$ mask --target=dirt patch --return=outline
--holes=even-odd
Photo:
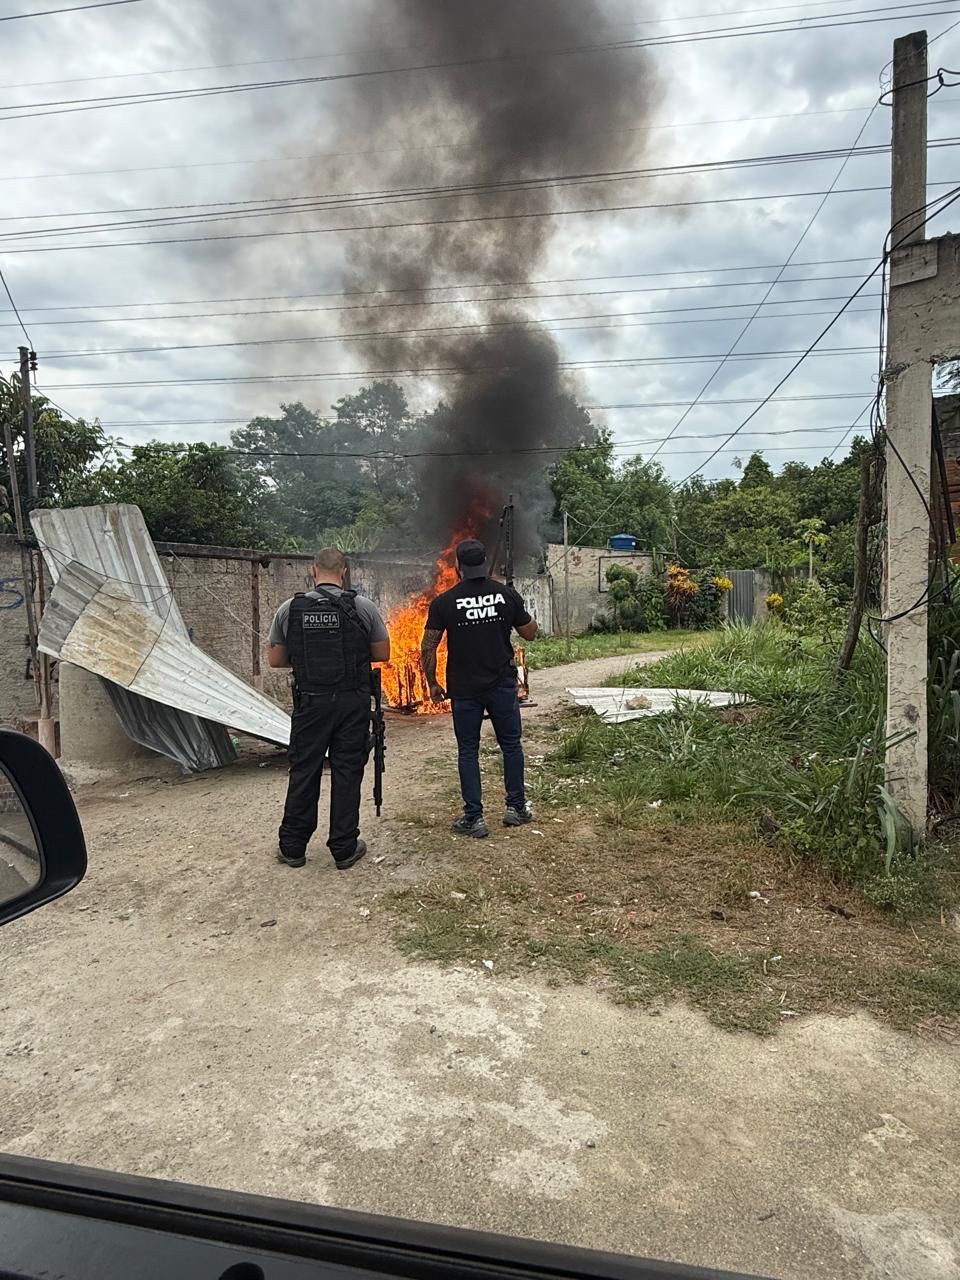
[[[604,827],[582,806],[544,810],[532,827],[500,834],[486,842],[461,841],[456,870],[398,894],[395,901],[402,918],[399,943],[407,952],[442,963],[464,960],[544,973],[553,981],[597,979],[619,1000],[655,1007],[671,996],[683,995],[721,1026],[767,1033],[804,1014],[865,1009],[895,1026],[953,1039],[960,1035],[960,939],[938,919],[902,926],[807,864],[794,864],[735,823],[682,823],[654,811],[632,829]]]

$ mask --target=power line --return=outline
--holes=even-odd
[[[431,376],[450,377],[484,376],[518,367],[510,364],[494,364],[469,368],[452,366],[388,369],[367,369],[281,374],[265,374],[234,376],[219,375],[193,378],[159,379],[51,384],[55,390],[200,385],[246,385],[259,383],[323,381],[362,378],[419,378]],[[561,369],[605,368],[611,369],[708,362],[720,358],[720,353],[663,357],[640,357],[582,361],[558,361],[556,368]],[[738,353],[733,359],[744,361],[787,358],[802,353],[792,350]],[[821,357],[868,354],[873,352],[872,346],[828,348],[811,354]]]
[[[885,248],[881,259],[832,320],[821,331],[806,350],[774,387],[771,396],[775,394],[793,374],[806,357],[812,354],[818,343],[830,330],[850,304],[881,269],[885,270],[889,255],[902,240]],[[933,202],[929,202],[922,207],[927,211],[921,226],[926,226],[933,217],[942,213],[960,198],[960,186],[955,188]],[[736,429],[729,436],[725,444],[742,430],[756,415],[767,401],[765,400],[759,403]],[[683,480],[681,484],[708,464],[721,450],[717,449],[706,459],[702,465]],[[941,205],[936,210],[933,205]]]
[[[417,203],[429,200],[519,193],[538,190],[720,172],[755,167],[817,163],[843,157],[845,164],[851,157],[870,157],[889,154],[889,143],[789,153],[778,153],[630,169],[584,172],[440,185],[321,194],[313,193],[184,204],[159,205],[2,216],[0,222],[22,222],[66,218],[97,217],[124,214],[122,221],[8,231],[1,234],[7,239],[144,227],[183,226],[245,218],[297,214],[331,209],[378,208],[403,203]],[[929,139],[928,149],[952,148],[960,144],[960,136]],[[136,219],[129,215],[145,213],[174,213],[174,217]]]
[[[683,324],[728,323],[739,318],[732,316],[695,318],[691,313],[718,309],[714,307],[681,307],[659,312],[620,312],[527,319],[498,322],[478,322],[473,324],[281,337],[120,348],[97,348],[75,351],[45,352],[44,360],[97,358],[125,355],[155,355],[187,351],[327,343],[349,343],[384,339],[409,340],[424,336],[470,337],[507,332],[547,332],[557,334],[605,330],[617,331],[641,327],[656,327]],[[832,314],[828,311],[818,310],[766,316],[770,320],[790,320]],[[635,316],[666,314],[670,312],[686,314],[684,320],[633,320]],[[625,323],[568,324],[578,320],[602,321],[621,320]],[[875,307],[852,309],[851,314],[874,313]],[[837,301],[840,297],[832,297],[808,301]],[[738,308],[754,304],[732,304]],[[875,293],[864,297],[880,297]]]
[[[85,83],[134,78],[151,78],[162,75],[182,74],[210,70],[223,70],[254,66],[325,60],[332,58],[362,56],[373,54],[402,52],[431,46],[408,44],[400,46],[377,47],[371,46],[358,49],[333,51],[319,54],[251,60],[241,62],[197,65],[192,66],[35,82],[22,82],[0,86],[0,90],[40,87],[55,84]],[[623,29],[674,22],[698,20],[715,17],[732,17],[802,8],[829,7],[840,0],[804,0],[799,3],[694,15],[678,15],[674,17],[609,24],[610,29]],[[916,2],[884,6],[885,9],[909,9],[921,6],[921,0]],[[789,21],[801,21],[805,19],[796,18]]]
[[[124,5],[141,2],[141,0],[98,0],[98,2],[71,7],[0,16],[0,22],[28,19],[37,17],[79,12],[94,9]]]
[[[858,401],[870,392],[864,391],[854,393],[848,392],[819,393],[793,396],[774,396],[773,400],[778,404],[857,399]],[[677,407],[687,402],[683,400],[627,402],[608,404],[589,404],[582,406],[589,410],[620,410],[624,409]],[[712,407],[740,405],[757,403],[762,397],[747,397],[706,400],[701,401],[699,407]]]
[[[242,232],[185,237],[174,237],[29,247],[12,247],[3,249],[8,255],[57,252],[125,247],[156,247],[174,244],[189,244],[355,232],[377,230],[391,231],[436,226],[465,225],[498,221],[521,221],[539,218],[555,218],[603,213],[647,211],[653,209],[674,209],[762,202],[766,201],[820,197],[826,193],[822,190],[766,194],[622,205],[602,205],[578,208],[477,215],[465,217],[328,227]],[[876,185],[837,189],[831,194],[859,194],[888,191],[888,186]],[[929,183],[930,186],[947,186],[947,183]]]
[[[827,192],[823,196],[807,222],[785,261],[732,342],[726,356],[717,365],[704,382],[691,404],[681,412],[675,425],[675,430],[680,427],[718,376],[759,314],[803,243],[836,187],[876,111],[877,105],[875,102],[867,114],[850,148],[840,164]]]
[[[879,271],[885,270],[889,255],[897,245],[889,246],[885,242],[882,256],[871,271],[789,369],[777,383],[768,395],[759,401],[739,426],[729,433],[698,467],[672,486],[675,491],[683,486],[721,453],[726,452],[726,447],[757,415],[765,405],[771,401],[804,361],[816,353],[815,349],[822,339],[838,321],[856,298]],[[960,187],[956,187],[943,196],[922,206],[927,212],[921,225],[925,226],[936,215],[943,212],[960,198]],[[590,527],[595,528],[622,496],[625,487],[621,484],[617,495]],[[887,241],[891,238],[888,232]]]
[[[97,176],[115,176],[128,174],[255,165],[261,166],[297,164],[310,161],[398,154],[416,154],[440,151],[473,149],[473,143],[466,142],[410,147],[404,146],[303,154],[283,157],[260,157],[231,160],[213,160],[99,170],[89,169],[51,173],[16,175],[0,174],[0,183],[83,178]],[[846,114],[867,108],[851,107],[696,121],[678,121],[637,127],[615,132],[619,134],[636,134],[683,128],[701,128],[725,125]]]
[[[381,460],[406,461],[427,458],[460,457],[499,457],[572,453],[590,450],[590,445],[533,446],[502,449],[461,449],[447,450],[431,449],[410,451],[387,449],[365,451],[347,450],[290,450],[246,449],[204,441],[167,443],[154,441],[137,444],[116,439],[112,445],[117,448],[133,450],[158,446],[169,453],[187,452],[197,444],[211,444],[219,451],[231,456],[255,458],[284,458],[298,460]],[[817,434],[846,429],[839,426],[832,427],[789,430],[782,432],[756,432],[757,435]],[[649,440],[619,442],[615,448],[633,448],[657,442]],[[763,452],[790,451],[799,446],[764,446]],[[703,451],[678,450],[673,452],[682,456]],[[714,433],[709,437],[690,436],[691,439],[715,438],[722,433]]]
[[[872,391],[820,393],[801,395],[772,397],[772,403],[785,404],[848,400],[860,400]],[[682,400],[583,404],[588,411],[606,412],[641,409],[654,409],[678,407],[688,402]],[[223,418],[219,419],[189,419],[173,421],[168,425],[245,425],[251,418]],[[699,407],[724,407],[757,403],[762,397],[702,400]],[[68,417],[75,417],[55,402],[45,388],[37,387],[37,391]],[[126,422],[108,421],[102,425],[116,426],[139,426],[140,420]],[[78,384],[58,384],[56,389],[84,389]],[[358,378],[369,376],[357,374]],[[166,425],[146,423],[145,425]]]
[[[250,418],[185,420],[159,421],[113,420],[101,421],[101,426],[117,429],[146,428],[155,429],[178,426],[219,425],[247,425],[256,419]],[[825,426],[756,430],[745,434],[749,436],[774,436],[778,438],[790,435],[815,435],[851,430],[859,424],[855,423]],[[327,452],[254,450],[247,451],[230,447],[230,452],[249,453],[255,455],[293,457],[359,457],[378,456],[360,452],[347,454],[336,450]],[[611,441],[613,449],[641,449],[659,443],[667,437],[637,437],[629,439]],[[537,446],[519,452],[567,452],[581,448],[587,450],[595,446],[588,445]],[[674,440],[703,440],[720,438],[726,433],[722,430],[712,432],[677,435]],[[418,453],[396,456],[424,456]],[[140,447],[128,443],[123,447]],[[483,452],[503,452],[496,450]]]
[[[165,321],[219,318],[233,319],[275,315],[290,316],[352,311],[371,312],[388,311],[405,307],[428,307],[448,305],[469,305],[510,301],[531,301],[618,296],[633,293],[658,293],[672,291],[664,287],[632,290],[574,291],[551,295],[511,295],[487,298],[442,300],[421,303],[287,308],[265,308],[250,310],[184,313],[157,315],[32,321],[33,327],[69,327],[114,324],[135,325]],[[739,310],[755,304],[719,302],[696,307],[680,307],[634,312],[612,313],[616,315],[652,315],[686,312],[724,310]],[[811,297],[776,299],[763,304],[770,307],[786,307],[827,300],[839,300],[839,295],[818,295]],[[744,287],[737,284],[673,287],[678,291]],[[836,280],[860,279],[858,276],[834,276],[808,281],[814,283]],[[527,321],[548,324],[565,317],[528,317]],[[0,323],[0,329],[14,327],[12,323]],[[761,284],[766,282],[743,282],[743,286]]]
[[[252,421],[251,417],[236,418],[193,418],[158,421],[137,419],[123,420],[105,420],[102,425],[116,428],[203,425],[245,425]],[[775,403],[780,404],[803,402],[860,399],[869,393],[865,391],[857,393],[826,393],[788,397],[775,397]],[[683,401],[652,401],[623,404],[586,404],[581,407],[591,411],[605,412],[625,409],[671,407],[684,403]],[[757,397],[753,400],[719,400],[701,401],[702,406],[723,406],[753,403],[761,397]],[[260,418],[269,415],[253,415]],[[748,434],[764,434],[762,431]],[[694,438],[689,436],[676,438]],[[831,429],[844,429],[839,427]]]
[[[27,330],[23,320],[15,302],[7,281],[1,269],[0,270],[0,282],[2,282],[4,290],[9,301],[11,308],[17,319],[17,322],[24,335],[30,348],[33,349],[33,343]]]
[[[526,287],[571,283],[588,283],[640,279],[662,279],[709,274],[725,274],[776,269],[768,263],[738,266],[710,266],[665,272],[643,272],[606,275],[484,282],[457,282],[420,288],[342,291],[126,302],[122,303],[84,303],[49,305],[24,309],[31,315],[52,311],[122,309],[146,307],[266,301],[288,301],[318,298],[372,298],[465,289]],[[395,304],[367,302],[354,307],[336,306],[332,310],[362,309],[377,310],[392,307],[419,307],[524,300],[548,300],[570,297],[601,296],[645,292],[666,292],[761,286],[770,282],[761,280],[707,282],[687,285],[662,285],[598,291],[567,291],[551,294],[537,293],[497,295],[478,298],[416,299]],[[129,320],[204,318],[219,315],[273,314],[266,311],[190,314],[163,316],[113,317],[106,320],[61,320],[35,323],[61,324],[125,322]],[[859,279],[859,275],[835,274],[781,279],[781,284],[807,284]],[[825,260],[793,264],[795,269],[873,261],[867,258]],[[275,313],[284,314],[316,310],[311,308],[283,309]]]
[[[876,8],[846,11],[824,21],[821,17],[785,26],[786,20],[763,24],[758,23],[688,32],[683,34],[518,53],[454,59],[447,61],[291,78],[207,86],[187,89],[151,91],[134,94],[107,95],[84,99],[66,99],[0,106],[0,111],[11,112],[4,119],[15,120],[127,106],[230,95],[235,93],[329,83],[438,70],[447,70],[512,61],[527,61],[538,58],[625,51],[707,41],[833,29],[903,20],[903,14],[876,17],[862,16],[882,12]],[[911,20],[931,16],[952,16],[958,9],[936,9],[910,13]]]

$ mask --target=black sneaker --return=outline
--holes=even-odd
[[[514,807],[507,807],[504,812],[503,821],[503,826],[514,827],[528,824],[533,821],[533,816],[531,807],[529,803],[525,803],[521,810]]]
[[[451,823],[451,830],[455,833],[477,838],[483,838],[488,836],[489,832],[486,822],[482,816],[471,818],[464,816]]]
[[[335,859],[338,870],[346,870],[356,865],[367,853],[367,845],[363,839],[358,839],[354,852],[345,859]]]
[[[305,852],[298,853],[286,852],[281,849],[277,853],[277,861],[287,866],[295,868],[303,867],[306,862]]]

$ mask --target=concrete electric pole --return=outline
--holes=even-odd
[[[887,515],[884,608],[887,655],[886,766],[887,788],[918,838],[925,833],[927,813],[927,641],[930,570],[931,417],[933,352],[949,352],[939,344],[957,324],[946,319],[958,310],[956,281],[937,240],[926,241],[927,203],[927,34],[921,31],[895,40],[893,65],[890,293],[884,378],[887,405],[886,446]]]

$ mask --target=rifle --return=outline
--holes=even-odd
[[[385,720],[382,704],[382,675],[380,669],[373,669],[372,674],[372,684],[373,704],[371,712],[371,733],[374,757],[374,782],[373,797],[377,817],[381,816],[381,810],[383,801],[382,782],[385,765]]]

